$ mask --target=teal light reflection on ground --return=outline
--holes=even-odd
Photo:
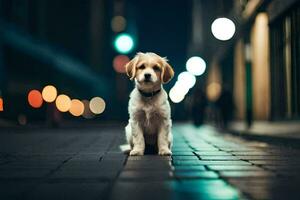
[[[172,182],[170,185],[173,192],[172,197],[173,200],[181,199],[210,200],[214,199],[227,200],[234,200],[239,199],[239,192],[225,182],[221,180],[185,180],[187,181],[176,182]]]

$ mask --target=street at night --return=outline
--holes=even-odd
[[[176,124],[173,129],[174,138],[173,155],[165,157],[150,155],[130,157],[122,152],[119,147],[125,143],[124,132],[121,126],[112,125],[90,128],[86,126],[74,128],[66,127],[62,129],[26,129],[6,130],[1,133],[0,156],[0,199],[115,199],[217,199],[298,199],[298,190],[300,174],[300,150],[286,146],[277,146],[262,142],[248,141],[226,134],[220,133],[210,126],[206,126],[197,129],[190,124]]]

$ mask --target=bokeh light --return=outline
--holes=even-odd
[[[130,60],[128,56],[124,55],[117,55],[113,60],[113,68],[114,68],[116,72],[121,73],[125,73],[126,71],[125,66]]]
[[[178,82],[184,86],[185,87],[191,88],[195,85],[196,81],[196,79],[194,75],[190,73],[185,71],[186,72],[181,72],[178,76]]]
[[[184,98],[185,96],[178,88],[174,87],[169,91],[169,96],[172,102],[176,103],[180,103]]]
[[[57,109],[62,112],[66,112],[70,109],[71,105],[71,99],[66,95],[62,94],[57,97],[55,102],[56,104]]]
[[[128,53],[132,51],[134,46],[134,42],[133,38],[128,34],[124,33],[123,34],[119,34],[115,39],[114,44],[116,50],[120,53],[124,53],[124,54]]]
[[[182,82],[177,81],[173,87],[174,88],[177,90],[178,90],[179,93],[182,93],[183,97],[184,96],[188,93],[190,88],[185,84],[182,84]]]
[[[71,101],[71,105],[69,111],[73,116],[79,116],[83,114],[84,112],[84,105],[80,100],[76,99],[72,99]]]
[[[84,111],[82,115],[84,118],[89,119],[93,118],[95,116],[90,109],[89,103],[91,103],[87,100],[82,100],[82,102],[84,105]]]
[[[4,111],[3,99],[0,97],[0,112],[3,111]]]
[[[122,16],[114,16],[111,21],[111,27],[114,32],[120,32],[125,30],[126,26],[127,23],[125,18]]]
[[[227,18],[218,18],[212,23],[211,28],[212,34],[218,39],[224,41],[228,40],[232,38],[236,30],[235,25],[233,21]]]
[[[206,64],[204,60],[200,57],[196,56],[192,56],[194,57],[189,58],[186,63],[186,67],[187,71],[196,76],[200,76],[201,75],[205,72],[206,68]]]
[[[100,97],[95,97],[91,99],[90,102],[89,107],[90,105],[90,110],[95,114],[100,114],[105,110],[106,104],[104,100]]]
[[[42,96],[44,100],[45,101],[49,103],[52,102],[54,102],[57,96],[57,89],[55,87],[51,85],[48,85],[44,87],[42,91]]]
[[[31,90],[28,94],[28,101],[29,105],[33,107],[34,108],[39,108],[41,107],[43,103],[42,94],[37,90]]]
[[[216,82],[213,82],[209,84],[208,85],[206,89],[207,97],[210,101],[215,101],[219,98],[221,91],[221,87],[220,83]]]

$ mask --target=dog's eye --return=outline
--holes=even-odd
[[[143,65],[139,66],[138,70],[139,69],[145,69],[145,67],[146,66]]]
[[[153,69],[153,70],[158,71],[160,71],[160,68],[158,66],[154,66]]]

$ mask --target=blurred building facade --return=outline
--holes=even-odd
[[[230,88],[233,94],[235,109],[235,119],[243,120],[247,120],[250,126],[253,120],[288,120],[299,119],[300,113],[300,69],[299,65],[300,31],[300,2],[296,0],[287,0],[283,1],[277,0],[270,1],[258,0],[249,0],[247,1],[233,1],[232,9],[228,11],[223,11],[223,15],[234,20],[237,27],[237,31],[234,38],[219,45],[216,51],[210,59],[210,69],[207,76],[206,83],[208,85],[216,83]]]
[[[50,84],[55,86],[60,94],[67,94],[71,99],[88,100],[96,96],[102,97],[106,103],[106,108],[102,115],[97,115],[96,119],[118,121],[128,119],[127,105],[130,92],[135,84],[128,79],[124,71],[124,63],[119,68],[114,65],[115,57],[120,56],[126,60],[132,58],[137,51],[149,52],[155,52],[163,56],[167,56],[176,71],[180,71],[185,63],[185,56],[190,27],[190,17],[191,1],[158,1],[157,5],[150,1],[128,0],[76,0],[72,1],[50,0],[0,0],[0,115],[0,119],[5,119],[17,121],[19,117],[34,121],[46,121],[49,104],[44,102],[40,108],[36,109],[30,106],[27,99],[30,91],[34,89],[42,91],[43,87]],[[132,51],[122,54],[116,51],[115,39],[118,35],[124,33],[131,36],[134,40],[134,47]],[[181,105],[174,106],[174,112],[179,112],[178,118],[185,119],[180,109]],[[74,119],[83,119],[71,115],[67,112],[62,114],[61,118]],[[120,28],[120,18],[122,23],[122,28]]]

